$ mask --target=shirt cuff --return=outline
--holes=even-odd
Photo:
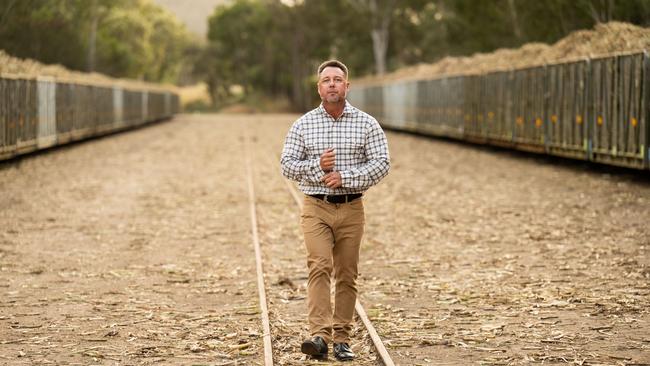
[[[341,188],[349,188],[349,184],[351,179],[352,179],[351,172],[349,171],[339,171],[339,173],[341,177]]]
[[[312,160],[310,168],[312,176],[314,177],[316,182],[320,181],[323,176],[324,178],[325,172],[321,169],[320,164],[320,160],[321,159],[317,158]]]

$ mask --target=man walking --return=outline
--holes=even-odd
[[[305,194],[301,223],[308,255],[307,262],[309,270],[307,296],[309,326],[311,338],[302,343],[300,351],[316,359],[326,359],[328,354],[328,344],[333,341],[333,353],[338,360],[352,360],[355,356],[349,347],[349,342],[357,293],[356,283],[360,244],[364,229],[364,211],[362,199],[363,192],[380,181],[389,171],[389,155],[386,137],[378,123],[373,117],[349,104],[346,99],[349,88],[347,67],[338,60],[329,60],[318,67],[318,92],[322,101],[319,107],[305,114],[293,124],[286,138],[281,158],[282,174],[288,178],[299,182],[300,189]],[[336,283],[333,313],[330,294],[330,279],[333,270]]]

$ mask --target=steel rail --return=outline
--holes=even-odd
[[[258,290],[261,312],[263,329],[264,357],[265,366],[272,366],[273,362],[272,347],[270,325],[263,273],[262,261],[258,231],[257,218],[255,202],[255,194],[253,181],[252,164],[250,156],[250,150],[248,138],[246,138],[245,146],[248,190],[252,233],[252,238],[255,250],[257,278]]]

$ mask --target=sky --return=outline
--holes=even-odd
[[[207,34],[207,19],[213,12],[215,7],[219,5],[228,3],[230,0],[153,0],[153,2],[169,10],[177,16],[179,20],[183,22],[187,26],[188,30],[199,35],[203,38],[206,38]]]

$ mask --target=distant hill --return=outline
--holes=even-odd
[[[206,38],[207,34],[207,19],[213,12],[216,6],[229,3],[231,0],[153,0],[153,2],[167,9],[177,16],[177,18],[187,26],[188,30],[199,35],[203,38]]]

